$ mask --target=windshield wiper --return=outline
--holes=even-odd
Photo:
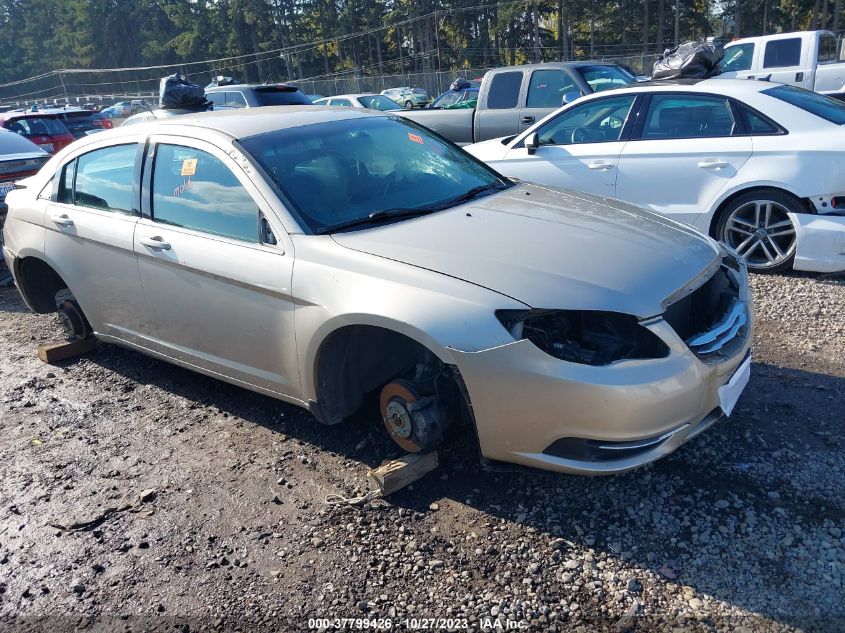
[[[371,213],[367,216],[355,218],[342,222],[336,224],[323,227],[317,232],[320,234],[327,234],[358,226],[376,223],[386,220],[396,218],[402,218],[419,216],[429,214],[439,209],[428,206],[423,208],[394,208],[376,211]]]
[[[316,233],[321,234],[328,234],[355,227],[379,222],[396,218],[405,218],[422,216],[455,206],[467,201],[487,191],[498,191],[506,189],[512,186],[504,183],[490,183],[472,188],[458,196],[437,204],[425,207],[392,208],[373,212],[367,216],[363,216],[320,228]]]

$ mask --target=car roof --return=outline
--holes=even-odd
[[[299,90],[299,87],[294,84],[282,82],[276,82],[272,83],[258,83],[248,84],[244,83],[232,84],[221,86],[213,86],[205,89],[206,92],[233,91],[246,88],[249,89],[278,86],[283,86]]]
[[[48,118],[57,119],[56,115],[48,112],[44,112],[40,110],[34,112],[27,110],[14,110],[0,113],[0,121],[4,121],[23,118]]]
[[[756,93],[781,84],[760,80],[715,78],[699,79],[695,78],[671,80],[655,80],[634,83],[617,89],[594,93],[599,97],[612,93],[642,90],[646,92],[650,91],[705,92],[723,94],[727,96]]]
[[[497,67],[494,71],[523,70],[529,66],[533,69],[556,68],[575,68],[587,66],[601,65],[606,66],[616,66],[617,64],[611,61],[604,61],[595,60],[591,61],[554,62],[536,63],[538,64],[527,64],[501,67]]]
[[[233,138],[244,138],[277,130],[346,119],[385,116],[371,111],[344,107],[314,107],[310,104],[298,106],[269,106],[257,108],[240,108],[223,111],[215,111],[181,115],[152,121],[125,128],[121,127],[98,133],[97,137],[118,136],[125,134],[135,134],[144,126],[157,129],[162,133],[167,133],[171,127],[186,126],[220,132]]]
[[[384,96],[377,93],[350,93],[348,94],[344,94],[334,95],[327,97],[322,97],[327,99],[342,98],[357,98],[371,96]]]
[[[762,36],[755,36],[737,39],[726,43],[724,46],[726,47],[738,44],[751,43],[755,43],[765,39],[766,41],[783,39],[798,38],[816,33],[818,31],[793,31],[791,32],[774,34]],[[829,31],[820,31],[824,33]]]

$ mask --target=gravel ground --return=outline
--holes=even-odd
[[[0,289],[0,624],[6,630],[299,630],[309,628],[309,618],[389,618],[394,628],[455,629],[565,631],[702,630],[841,631],[845,607],[845,454],[842,443],[845,378],[844,278],[792,275],[753,278],[758,319],[752,380],[734,415],[657,464],[611,478],[580,478],[516,469],[485,471],[477,464],[466,438],[455,438],[441,454],[441,468],[409,488],[361,507],[326,505],[327,493],[360,494],[367,469],[398,452],[369,420],[326,429],[301,410],[108,345],[57,368],[39,363],[34,346],[58,337],[54,318],[29,314],[13,289]]]

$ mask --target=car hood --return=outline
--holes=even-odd
[[[508,149],[507,143],[503,143],[503,138],[512,139],[515,137],[511,136],[492,139],[464,146],[463,149],[480,160],[484,161],[501,160],[504,156]]]
[[[445,211],[376,228],[333,234],[334,241],[348,248],[445,274],[492,290],[536,308],[610,310],[644,318],[662,313],[671,296],[704,282],[704,277],[718,262],[721,252],[717,243],[676,222],[619,201],[534,185],[523,184]]]

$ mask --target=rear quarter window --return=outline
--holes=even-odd
[[[311,103],[303,93],[299,90],[281,89],[274,87],[262,87],[255,89],[255,97],[259,104],[263,106],[284,105],[309,105]]]

